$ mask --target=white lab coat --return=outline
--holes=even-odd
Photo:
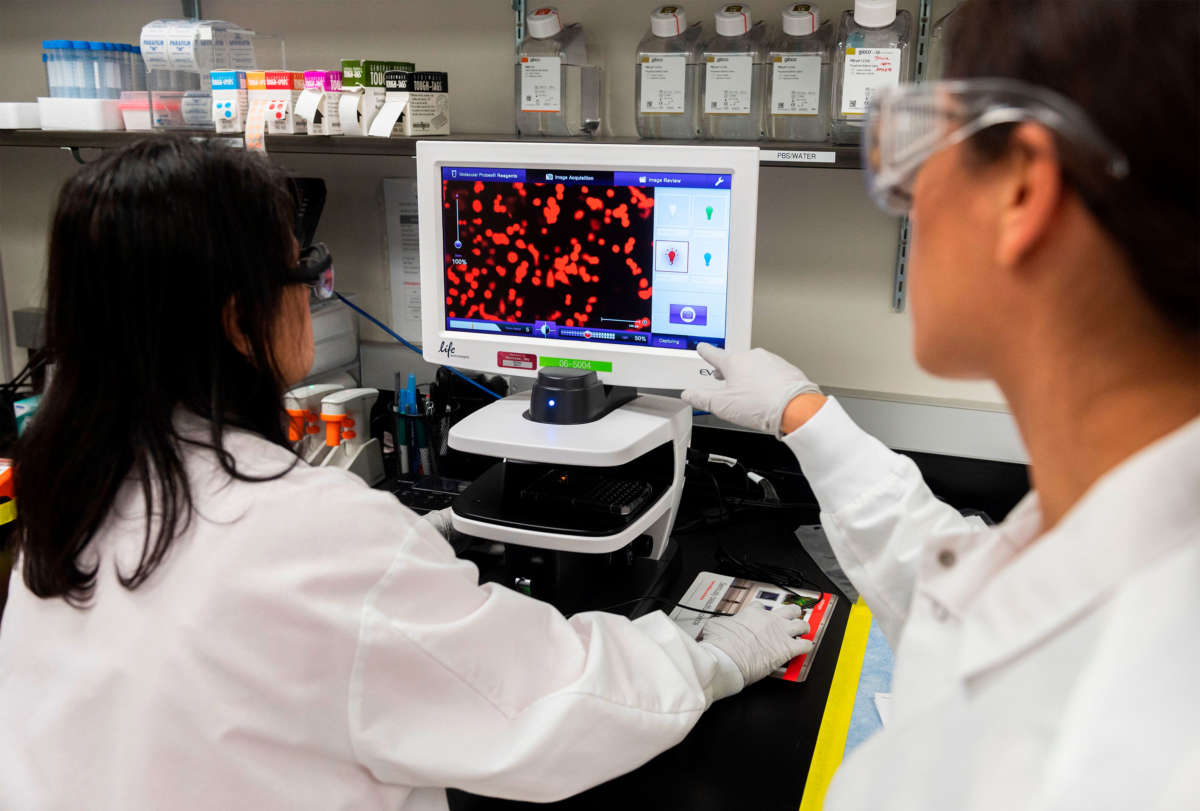
[[[612,614],[589,613],[568,620],[550,606],[496,585],[477,585],[477,569],[456,558],[446,541],[388,494],[370,489],[345,471],[298,466],[279,480],[261,483],[229,482],[208,451],[188,449],[185,462],[195,489],[197,514],[151,579],[132,592],[116,582],[116,568],[131,572],[142,545],[145,521],[136,487],[125,487],[109,520],[85,552],[100,564],[94,602],[86,611],[32,596],[16,573],[0,632],[0,808],[10,811],[65,809],[417,809],[445,809],[445,786],[509,798],[546,801],[570,795],[636,767],[683,738],[710,703],[717,681],[731,676],[659,611],[633,622]],[[249,433],[235,432],[227,444],[244,473],[276,473],[292,462],[288,453]]]
[[[1028,496],[1000,527],[987,528],[977,519],[966,519],[933,496],[911,460],[894,453],[856,426],[833,398],[804,426],[786,438],[820,501],[824,526],[841,565],[867,602],[895,650],[893,716],[887,728],[859,747],[840,768],[826,797],[826,811],[897,809],[928,811],[1087,809],[1200,809],[1200,425],[1200,417],[1130,458],[1102,478],[1051,531],[1043,533],[1036,494]]]

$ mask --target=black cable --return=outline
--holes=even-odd
[[[791,594],[796,595],[795,589],[824,592],[824,587],[809,578],[804,570],[780,565],[757,563],[748,557],[742,558],[732,553],[723,545],[719,545],[715,555],[717,570],[735,577],[769,583],[777,586]]]
[[[701,526],[717,526],[730,520],[734,514],[725,508],[720,485],[715,475],[707,468],[689,462],[685,465],[690,470],[703,472],[708,475],[713,486],[719,511],[714,517],[701,508],[698,516],[684,523],[675,525],[671,534],[685,534]]]
[[[0,390],[15,394],[20,389],[40,368],[46,364],[48,358],[48,354],[44,352],[38,352],[27,361],[25,365],[12,380],[0,385]]]
[[[707,614],[713,616],[734,616],[730,613],[714,611],[687,606],[675,601],[663,598],[649,596],[646,596],[625,601],[602,608],[587,610],[610,612],[614,609],[637,604],[644,602],[652,602],[658,604],[664,604],[701,614]]]
[[[819,505],[814,502],[775,502],[740,498],[733,495],[725,499],[726,503],[737,507],[773,510],[819,509]]]

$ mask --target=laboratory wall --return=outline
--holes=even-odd
[[[890,309],[898,229],[896,220],[877,213],[866,198],[858,171],[763,167],[757,247],[754,341],[796,362],[823,386],[881,401],[947,405],[985,412],[1004,409],[1002,395],[989,383],[938,380],[917,368],[910,351],[911,318]],[[285,38],[289,68],[335,65],[341,57],[357,55],[411,59],[421,68],[449,71],[454,131],[462,133],[512,133],[513,13],[509,0],[440,0],[436,2],[386,2],[382,0],[273,0],[252,3],[206,0],[201,6],[205,17],[228,19]],[[324,176],[330,191],[319,236],[334,247],[340,288],[357,291],[361,304],[388,321],[391,309],[380,179],[413,175],[412,158],[282,154],[279,159],[296,174]],[[65,37],[132,41],[146,20],[180,14],[179,0],[123,0],[119,3],[0,1],[0,74],[8,80],[3,99],[30,99],[46,90],[39,56],[41,38]],[[9,308],[42,304],[47,234],[54,197],[61,182],[78,167],[68,152],[54,149],[0,148],[0,253]],[[563,19],[583,22],[605,65],[609,90],[608,133],[633,136],[633,53],[655,0],[558,1]],[[364,324],[364,367],[370,384],[387,386],[392,368],[411,368],[416,361],[375,328]],[[691,1],[684,7],[711,30],[711,15],[720,3]],[[757,18],[776,20],[783,1],[750,3]],[[833,20],[850,1],[821,3],[824,15]],[[917,0],[904,0],[899,5],[916,14]],[[934,3],[935,15],[949,9],[949,0]],[[24,362],[24,350],[14,350],[16,366]]]

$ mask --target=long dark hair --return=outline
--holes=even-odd
[[[1141,291],[1162,317],[1191,339],[1200,338],[1200,148],[1200,91],[1196,77],[1200,56],[1200,21],[1195,0],[1091,0],[1087,2],[1047,2],[1043,0],[968,0],[951,22],[947,74],[951,78],[1007,77],[1052,89],[1075,101],[1130,161],[1130,176],[1095,194],[1074,186],[1097,220],[1123,250]],[[1008,147],[1012,126],[991,128],[971,139],[976,155],[986,161],[1002,155]]]
[[[104,155],[67,181],[60,194],[50,239],[45,339],[55,367],[39,412],[16,448],[17,545],[25,584],[38,597],[63,597],[73,605],[86,605],[95,586],[97,568],[80,562],[80,554],[104,522],[119,490],[129,477],[139,482],[147,517],[145,543],[136,569],[117,573],[123,586],[134,589],[148,578],[192,518],[193,499],[182,457],[182,446],[188,442],[212,449],[226,474],[245,480],[222,442],[227,427],[246,429],[286,448],[281,379],[271,342],[293,258],[292,201],[286,178],[262,156],[214,143],[164,137],[147,139]],[[211,428],[202,438],[180,436],[176,422],[181,410],[209,420]],[[231,316],[246,338],[245,354],[234,347],[225,328]]]

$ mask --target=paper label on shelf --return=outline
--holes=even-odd
[[[407,114],[404,120],[404,131],[406,135],[414,136],[429,135],[450,135],[449,120],[449,93],[436,93],[412,92],[409,97]]]
[[[409,93],[389,93],[388,97],[371,124],[368,134],[374,137],[390,137],[393,133],[393,127],[397,124],[407,105],[409,97]]]
[[[772,93],[770,103],[770,114],[775,115],[802,116],[816,116],[819,112],[821,68],[821,56],[817,54],[773,54],[771,58],[772,78]]]
[[[269,99],[262,97],[256,97],[249,102],[245,131],[245,141],[246,149],[265,152],[265,139],[266,117]]]
[[[753,56],[749,54],[719,54],[706,56],[706,70],[704,110],[705,114],[748,115],[751,111]]]
[[[897,48],[859,48],[846,50],[842,83],[841,115],[865,115],[872,96],[877,91],[898,85],[900,80],[901,50]]]
[[[640,60],[641,79],[639,109],[642,114],[679,114],[685,112],[686,92],[685,88],[687,59],[685,54],[643,55]]]
[[[324,98],[324,91],[316,89],[306,89],[301,94],[296,104],[294,113],[296,117],[304,120],[309,123],[309,132],[313,134],[320,134],[320,128],[314,126],[316,113]]]
[[[836,164],[836,153],[831,151],[782,150],[768,149],[760,149],[760,162],[812,163],[819,164]]]
[[[392,304],[392,326],[402,337],[413,342],[420,342],[422,338],[420,266],[417,190],[415,178],[383,179],[388,262]]]
[[[323,134],[328,135],[341,135],[345,132],[341,126],[339,101],[341,94],[340,90],[325,91],[321,110],[324,121]]]
[[[561,112],[561,58],[555,57],[522,56],[521,61],[521,112],[545,112],[556,113]]]
[[[360,136],[367,134],[364,125],[369,128],[370,122],[364,117],[360,118],[363,105],[363,89],[360,85],[355,87],[344,88],[338,103],[339,118],[345,135]]]

